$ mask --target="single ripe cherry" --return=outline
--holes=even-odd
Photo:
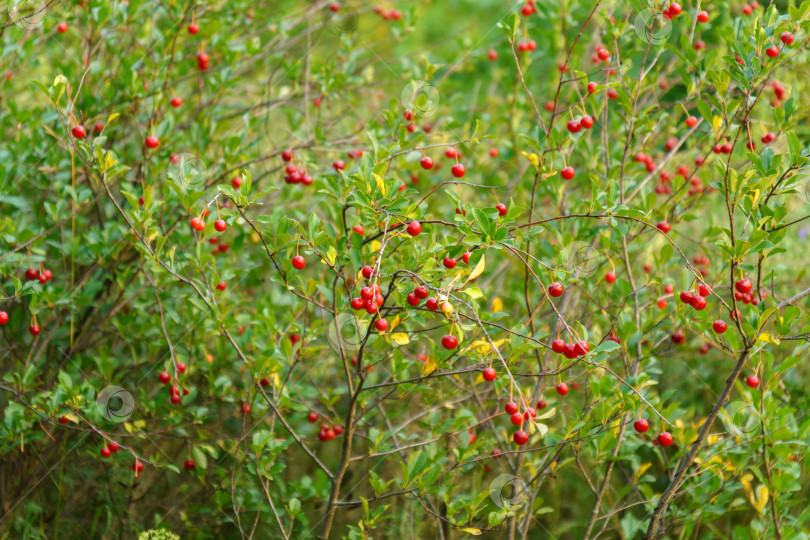
[[[709,17],[709,16],[708,12],[704,11],[702,11],[698,13],[697,18],[698,22],[704,23],[708,21]]]
[[[66,22],[62,22],[57,25],[57,30],[59,33],[63,33],[67,32],[68,28],[68,26]]]
[[[497,373],[495,369],[494,369],[490,367],[486,368],[482,371],[482,375],[485,381],[491,382],[492,381],[497,377]]]
[[[594,124],[594,120],[592,116],[587,115],[582,117],[579,123],[584,129],[588,129],[592,128]]]
[[[611,284],[615,282],[616,280],[616,274],[611,271],[607,273],[605,278],[606,282]]]
[[[237,176],[233,178],[232,177],[231,184],[234,189],[240,189],[241,186],[243,182],[243,179],[239,176]]]
[[[25,274],[27,279],[32,280],[34,280],[38,279],[39,274],[37,270],[32,267],[27,269]]]
[[[433,159],[427,156],[426,156],[421,159],[420,164],[423,169],[428,170],[432,169],[434,165]]]
[[[7,324],[9,320],[9,314],[4,311],[0,311],[0,326],[3,325]]]
[[[671,230],[671,226],[667,221],[663,220],[661,220],[656,224],[656,228],[657,228],[662,232],[666,234]]]
[[[516,444],[520,446],[524,445],[529,441],[529,436],[527,432],[523,430],[517,430],[513,435],[513,439]]]
[[[120,445],[118,443],[114,442],[110,442],[107,446],[110,450],[112,453],[116,452],[120,449]]]
[[[518,412],[519,408],[517,403],[509,401],[505,406],[505,412],[508,414],[512,415]]]
[[[375,321],[375,326],[379,332],[384,332],[388,329],[389,325],[388,321],[384,318],[380,318]]]
[[[409,305],[414,306],[418,306],[420,301],[418,297],[412,292],[407,295],[406,300]]]
[[[508,209],[506,205],[502,203],[500,203],[495,207],[498,211],[500,216],[504,216],[508,213]]]
[[[649,428],[649,423],[646,419],[642,418],[640,418],[634,422],[634,428],[638,433],[642,433],[646,432]]]
[[[434,311],[438,309],[438,300],[435,298],[431,297],[426,300],[426,308],[429,310]]]
[[[181,106],[182,104],[182,98],[178,97],[173,97],[170,102],[171,106],[176,108]]]
[[[720,334],[724,333],[727,329],[727,324],[724,320],[719,319],[713,322],[713,329],[716,333]]]
[[[682,12],[682,8],[680,4],[674,2],[668,7],[667,11],[670,17],[670,18],[674,18]]]
[[[552,342],[552,350],[557,353],[559,354],[563,353],[566,345],[565,341],[561,339],[557,339]]]
[[[673,443],[673,436],[668,432],[663,432],[657,436],[657,440],[660,445],[664,447],[670,447]]]
[[[465,264],[469,263],[469,260],[471,256],[471,252],[467,251],[469,252],[465,252],[462,256],[462,260]]]
[[[541,410],[545,409],[548,405],[548,403],[543,399],[539,399],[536,405],[536,408]]]
[[[549,294],[553,297],[557,297],[561,296],[564,292],[563,285],[558,282],[554,282],[548,289]]]
[[[132,468],[134,472],[139,473],[143,471],[144,467],[143,463],[138,460],[137,460],[133,463]]]
[[[170,375],[168,372],[164,371],[159,374],[159,381],[164,384],[169,382],[170,380]]]
[[[189,34],[195,35],[199,33],[199,26],[195,23],[191,23],[187,28]]]
[[[283,160],[288,162],[292,160],[293,158],[293,151],[290,149],[286,149],[281,152],[281,156]]]
[[[697,118],[693,116],[689,116],[686,120],[686,123],[687,127],[692,128],[696,126],[698,122]]]
[[[361,272],[364,278],[368,279],[372,276],[373,272],[373,268],[367,265],[362,268]]]
[[[146,137],[145,142],[146,147],[151,149],[155,149],[159,147],[159,142],[158,138],[153,135],[151,135]]]
[[[300,270],[304,268],[306,263],[305,259],[301,255],[297,255],[292,258],[292,266],[296,269]]]
[[[443,265],[448,269],[451,269],[455,267],[458,261],[454,258],[450,258],[449,256],[446,256],[443,261]]]
[[[185,469],[190,470],[194,470],[196,466],[196,464],[194,460],[185,460],[184,465]]]
[[[417,221],[413,221],[408,224],[407,229],[407,233],[411,236],[416,236],[420,234],[422,230],[421,224]]]
[[[563,169],[562,170],[560,174],[564,180],[569,180],[573,179],[575,175],[575,171],[573,167],[569,166],[568,166]]]
[[[567,130],[571,133],[576,133],[580,131],[581,127],[580,123],[574,120],[572,120],[567,123]]]
[[[221,232],[225,231],[227,227],[227,225],[225,221],[221,219],[217,219],[214,224],[214,229],[215,227],[216,231]]]
[[[35,324],[33,324],[29,326],[29,331],[32,336],[36,336],[40,334],[41,329],[40,329],[39,325]]]
[[[775,58],[779,55],[779,51],[778,47],[775,46],[771,46],[765,50],[766,55],[771,58]]]
[[[102,448],[100,452],[101,457],[104,458],[110,457],[111,453],[112,453],[110,449],[106,446]]]
[[[700,295],[694,295],[692,301],[692,305],[694,309],[699,311],[705,309],[707,305],[707,301],[706,298]]]
[[[364,232],[364,227],[361,225],[357,225],[352,228],[352,229],[354,232],[361,236],[364,236],[365,230]]]
[[[589,82],[587,86],[587,90],[589,94],[594,92],[596,88],[596,83],[594,82]]]
[[[753,375],[749,375],[746,379],[746,385],[751,388],[755,388],[759,386],[760,382],[760,380],[757,376]]]
[[[565,396],[569,391],[568,385],[566,383],[562,382],[556,386],[556,390],[559,395],[561,396]]]
[[[187,369],[187,367],[185,363],[183,362],[177,362],[176,367],[177,371],[181,374],[185,372]]]
[[[744,278],[739,280],[735,283],[735,287],[738,292],[745,294],[751,291],[753,284],[748,278]]]
[[[794,35],[790,32],[785,31],[781,34],[780,38],[783,43],[787,45],[791,45],[794,41]]]
[[[86,131],[84,127],[80,125],[72,128],[71,132],[75,139],[84,139],[86,135]]]
[[[458,344],[458,340],[455,336],[451,335],[445,335],[441,341],[442,345],[445,349],[450,350],[457,348]]]
[[[420,285],[414,289],[413,293],[417,299],[424,299],[428,297],[429,292],[426,286]]]
[[[683,330],[679,329],[672,334],[671,339],[671,340],[675,345],[683,343],[685,339],[685,336]]]
[[[465,175],[466,171],[464,165],[459,163],[459,164],[454,165],[451,170],[452,173],[454,177],[459,178],[463,177]]]

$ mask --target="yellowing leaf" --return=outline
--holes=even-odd
[[[714,116],[712,120],[712,127],[715,133],[719,133],[722,126],[723,122],[722,118],[718,116]]]
[[[503,301],[498,297],[497,297],[493,299],[492,306],[492,311],[495,313],[501,312],[503,309]]]
[[[548,431],[548,426],[542,423],[538,422],[531,421],[527,423],[529,427],[529,432],[532,433],[537,431],[542,439]]]
[[[383,196],[386,196],[386,189],[384,181],[380,176],[374,173],[373,172],[373,176]]]
[[[779,338],[775,338],[768,333],[764,332],[763,333],[759,335],[758,339],[761,341],[773,343],[773,344],[778,345],[780,344],[780,340]]]
[[[120,115],[119,113],[114,113],[110,115],[107,120],[106,125],[108,125]]]
[[[476,278],[482,274],[485,268],[485,258],[483,255],[476,266],[472,271],[470,275],[467,280],[468,282]]]
[[[483,293],[479,287],[469,287],[460,291],[474,299],[485,298]]]
[[[528,159],[533,166],[534,166],[535,170],[539,170],[539,160],[538,156],[534,153],[532,153],[522,152],[522,155]]]
[[[407,344],[410,342],[408,335],[404,333],[396,333],[390,335],[391,341],[400,346]]]
[[[471,534],[477,536],[482,534],[482,531],[479,529],[467,527],[468,528],[462,528],[458,531],[470,533]]]
[[[437,370],[438,366],[432,358],[428,357],[422,366],[421,372],[423,376],[429,375],[431,373]]]
[[[556,412],[556,407],[552,407],[552,408],[542,414],[542,415],[537,415],[536,420],[540,420],[549,418],[553,417]]]
[[[643,474],[651,467],[652,463],[650,462],[646,462],[640,466],[638,471],[636,473],[635,477],[637,481],[638,481]]]
[[[391,322],[390,321],[389,331],[393,331],[400,322],[400,318],[398,314],[397,314]]]

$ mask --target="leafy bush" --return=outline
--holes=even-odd
[[[0,528],[10,538],[178,538],[155,525],[192,538],[657,538],[808,538],[808,367],[808,137],[808,109],[801,98],[807,84],[810,2],[660,2],[447,0],[440,2],[295,1],[202,3],[86,0],[36,4],[11,0],[2,30],[0,184],[0,454]]]

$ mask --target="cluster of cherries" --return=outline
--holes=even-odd
[[[551,347],[555,353],[564,355],[567,359],[572,359],[584,356],[589,352],[589,345],[587,341],[581,340],[577,342],[566,343],[563,339],[557,338],[552,342]],[[567,392],[567,386],[565,386],[565,392],[560,394],[564,396]],[[561,389],[558,385],[558,391]]]
[[[374,7],[374,13],[380,16],[384,20],[400,20],[402,17],[402,12],[396,9],[386,10],[382,8],[383,7],[378,5]]]
[[[293,151],[289,149],[284,149],[281,154],[282,160],[288,163],[285,167],[284,171],[285,171],[284,181],[288,184],[301,184],[309,186],[313,183],[313,177],[307,173],[303,165],[296,165],[291,162],[294,156]]]
[[[526,4],[521,7],[521,14],[525,16],[529,16],[537,12],[537,10],[534,4],[536,0],[527,0]]]
[[[181,395],[188,395],[188,390],[184,387],[182,388],[176,384],[169,386],[171,404],[179,404],[181,401]],[[171,381],[171,376],[166,370],[158,374],[159,381],[164,384],[169,384]],[[178,362],[174,365],[178,374],[183,374],[187,369],[185,362]]]
[[[331,426],[326,423],[322,423],[318,435],[319,440],[323,442],[332,440],[337,436],[342,434],[343,430],[342,426],[336,424]],[[319,420],[318,414],[313,411],[308,414],[307,420],[311,423],[315,423]]]
[[[745,304],[750,304],[755,306],[759,304],[759,298],[756,298],[752,292],[753,283],[749,279],[744,278],[735,282],[735,290],[734,294],[735,300],[741,301]],[[763,299],[767,297],[767,293],[762,293]]]

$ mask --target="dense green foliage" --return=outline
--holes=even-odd
[[[810,440],[807,352],[810,342],[808,258],[810,125],[803,95],[807,87],[810,2],[779,1],[763,6],[727,0],[687,1],[679,7],[635,0],[294,1],[201,3],[170,0],[10,2],[0,33],[0,527],[1,538],[441,538],[809,538],[807,457]]]

